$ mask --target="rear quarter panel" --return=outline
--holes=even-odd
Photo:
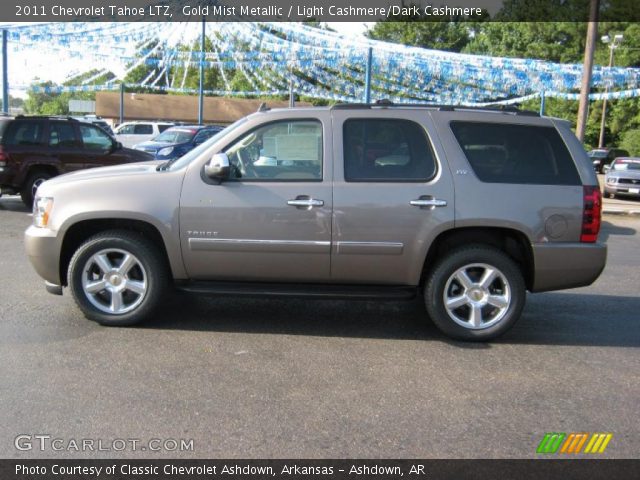
[[[524,233],[531,243],[562,242],[579,242],[581,230],[583,202],[583,190],[581,185],[569,186],[493,183],[483,182],[477,177],[450,127],[450,122],[456,120],[461,121],[506,123],[549,127],[555,125],[551,119],[489,112],[449,112],[433,111],[432,115],[454,176],[455,188],[455,227],[484,227],[488,226],[510,228]],[[585,166],[580,163],[578,168],[581,179],[590,177]],[[575,145],[568,146],[575,157]]]

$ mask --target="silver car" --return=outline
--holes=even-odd
[[[628,197],[640,198],[640,158],[636,157],[623,157],[617,159],[612,163],[605,176],[605,184],[604,191],[606,197],[614,197],[617,195]]]
[[[280,295],[325,298],[424,299],[427,315],[446,335],[463,340],[489,340],[507,331],[520,317],[527,293],[591,285],[605,266],[606,246],[598,241],[602,200],[594,170],[568,123],[522,111],[393,105],[380,104],[270,110],[264,109],[230,126],[178,160],[96,169],[58,177],[39,186],[34,208],[34,223],[25,234],[27,256],[52,293],[60,294],[67,286],[85,316],[104,325],[129,325],[151,317],[170,288],[220,295]]]

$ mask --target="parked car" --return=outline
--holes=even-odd
[[[65,285],[86,317],[105,325],[130,325],[151,317],[170,287],[221,296],[276,295],[358,299],[402,299],[423,295],[428,316],[446,335],[463,340],[489,340],[507,331],[521,315],[527,293],[591,285],[605,267],[607,245],[597,242],[601,219],[601,195],[596,176],[568,122],[519,111],[446,107],[399,106],[384,104],[262,110],[231,125],[179,159],[77,172],[42,184],[38,191],[33,224],[25,233],[26,254],[51,293],[62,294]]]
[[[636,157],[619,157],[612,163],[605,176],[605,184],[604,189],[606,197],[614,197],[617,195],[640,198],[640,158]]]
[[[125,148],[103,130],[92,124],[65,117],[19,116],[14,118],[0,117],[0,189],[3,194],[20,194],[25,205],[31,207],[36,189],[44,181],[61,174],[94,167],[115,165],[152,159],[150,155],[143,152]]]
[[[605,167],[611,164],[615,158],[629,156],[629,152],[623,149],[615,148],[598,148],[600,149],[595,149],[588,152],[588,156],[592,161],[594,169],[599,173],[604,173]]]
[[[180,157],[205,141],[215,134],[221,131],[224,127],[215,126],[187,125],[185,126],[178,126],[169,128],[152,140],[135,145],[135,149],[147,152],[153,155],[156,159],[163,160],[175,159]]]
[[[132,148],[137,144],[150,140],[174,125],[172,122],[148,122],[138,121],[136,122],[126,122],[117,126],[114,131],[115,138],[125,146],[125,147]]]

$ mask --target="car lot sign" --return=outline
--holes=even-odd
[[[69,100],[69,112],[74,113],[95,113],[96,109],[96,105],[95,101],[87,100],[75,100],[71,99],[73,100]]]

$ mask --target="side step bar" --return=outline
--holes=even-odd
[[[237,296],[268,297],[288,297],[334,299],[348,299],[409,300],[415,298],[417,294],[417,288],[410,286],[387,286],[373,285],[369,286],[351,285],[306,284],[266,283],[223,282],[196,281],[176,284],[178,290],[194,293],[205,294]]]

